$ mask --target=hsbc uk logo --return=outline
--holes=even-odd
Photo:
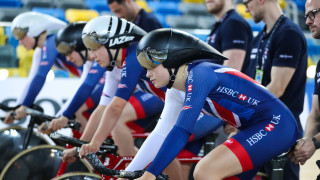
[[[188,87],[188,92],[192,91],[192,84],[189,84]]]
[[[247,96],[243,94],[239,94],[241,95],[238,95],[238,98],[243,101],[247,100]]]
[[[247,102],[247,103],[255,106],[259,105],[260,101],[251,97],[248,97],[248,96],[237,91],[230,88],[224,87],[219,86],[216,90],[217,92],[221,93],[234,97],[234,98],[238,98],[239,100]]]
[[[270,123],[271,124],[268,124],[265,128],[266,131],[270,132],[274,129],[274,125]]]
[[[191,100],[192,94],[191,92],[193,88],[192,84],[193,82],[193,71],[191,71],[193,70],[189,71],[188,78],[187,77],[187,82],[189,85],[188,84],[188,88],[187,92],[188,91],[186,95],[186,102],[190,102]]]
[[[245,140],[249,143],[250,147],[251,146],[257,143],[270,133],[272,131],[273,131],[276,125],[279,124],[281,117],[281,115],[273,115],[273,117],[271,121],[268,125],[265,126],[265,128],[260,130],[249,138]]]

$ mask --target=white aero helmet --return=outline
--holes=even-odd
[[[19,40],[23,38],[25,35],[36,38],[43,32],[47,30],[48,34],[55,32],[61,28],[62,28],[67,25],[65,22],[58,19],[54,17],[44,14],[36,12],[26,12],[20,14],[13,19],[11,26],[11,31],[14,37]]]
[[[83,29],[82,34],[82,38],[83,42],[87,49],[96,50],[100,48],[101,46],[105,46],[108,52],[110,59],[110,66],[106,69],[111,71],[115,65],[116,59],[118,54],[119,48],[124,48],[129,46],[133,42],[137,42],[147,33],[142,29],[136,25],[122,18],[119,18],[115,16],[105,15],[107,16],[100,16],[93,19],[88,22]],[[111,54],[110,49],[117,49],[116,53],[113,58]]]

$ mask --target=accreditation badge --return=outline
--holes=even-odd
[[[263,72],[263,70],[257,69],[256,72],[255,76],[255,80],[259,83],[262,84]]]

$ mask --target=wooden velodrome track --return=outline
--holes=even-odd
[[[320,171],[316,164],[316,160],[320,160],[320,150],[317,150],[311,159],[308,160],[305,165],[301,166],[300,167],[300,180],[316,180],[317,177],[320,173]]]

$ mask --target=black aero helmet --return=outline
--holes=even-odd
[[[100,16],[93,19],[88,22],[84,28],[82,32],[82,39],[86,48],[93,50],[99,49],[102,45],[106,47],[110,57],[111,58],[110,65],[107,69],[110,70],[115,66],[116,59],[118,54],[119,48],[124,48],[128,46],[133,42],[137,42],[147,33],[139,27],[132,23],[122,18],[119,18],[115,16],[105,15],[107,16]],[[109,49],[117,49],[116,53],[113,59]]]
[[[60,53],[64,55],[70,55],[74,50],[76,51],[84,58],[80,52],[87,49],[86,48],[82,41],[82,31],[87,22],[82,22],[74,22],[59,30],[57,34],[56,33],[55,41],[56,47],[59,52]]]
[[[219,52],[214,48],[209,45],[198,38],[188,33],[179,30],[168,28],[164,28],[152,31],[143,37],[140,41],[137,48],[137,55],[139,63],[146,69],[151,69],[157,66],[162,63],[164,67],[169,68],[177,68],[186,63],[196,60],[210,61],[211,59],[220,60],[224,60],[228,59]]]

